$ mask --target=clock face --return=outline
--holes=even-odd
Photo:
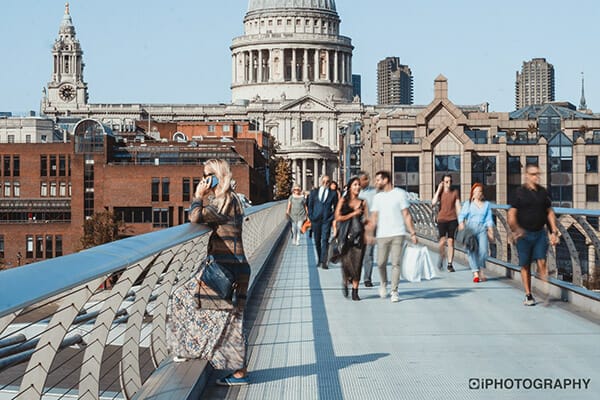
[[[74,99],[76,93],[74,87],[70,85],[64,85],[60,87],[59,91],[59,95],[62,100],[66,101],[70,101]]]

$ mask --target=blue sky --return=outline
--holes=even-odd
[[[585,73],[587,106],[600,113],[600,58],[597,23],[600,19],[600,4],[595,0],[571,2],[551,0],[455,1],[427,0],[408,1],[398,0],[337,0],[336,5],[342,21],[340,33],[351,38],[355,47],[353,58],[353,73],[362,74],[362,99],[367,105],[376,103],[376,63],[387,56],[399,56],[402,63],[409,65],[413,71],[415,104],[427,104],[433,99],[433,81],[439,73],[448,77],[450,100],[460,105],[488,102],[492,111],[512,111],[514,107],[514,90],[515,74],[525,60],[542,56],[555,66],[556,99],[579,104],[581,72]],[[232,38],[243,34],[242,22],[247,8],[248,0],[96,0],[72,0],[71,13],[84,54],[85,69],[84,76],[92,103],[142,102],[147,103],[226,103],[230,101],[231,58],[229,48]],[[0,7],[0,34],[3,56],[0,62],[0,111],[22,112],[39,109],[42,88],[49,81],[51,73],[51,50],[64,10],[64,0],[2,0]]]

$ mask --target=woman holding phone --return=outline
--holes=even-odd
[[[196,187],[194,198],[190,208],[190,222],[205,224],[212,228],[206,254],[213,256],[216,262],[227,269],[234,275],[237,285],[230,309],[226,309],[226,325],[219,337],[213,338],[214,349],[208,360],[215,369],[234,370],[231,374],[217,380],[216,384],[224,386],[245,385],[249,383],[246,366],[246,340],[244,332],[244,311],[250,273],[250,267],[245,257],[242,239],[242,226],[244,218],[244,210],[241,202],[231,186],[232,176],[229,165],[225,160],[210,159],[204,165],[204,177]],[[223,309],[215,310],[213,316],[210,310],[206,310],[211,304],[198,306],[207,313],[207,318],[201,321],[190,321],[190,312],[180,307],[173,307],[171,331],[176,338],[173,346],[175,355],[189,354],[186,345],[195,341],[189,337],[189,326],[210,325],[213,319],[223,318]],[[185,361],[187,358],[175,357],[174,361]]]

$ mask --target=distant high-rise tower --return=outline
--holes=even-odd
[[[361,75],[357,74],[352,74],[353,98],[354,96],[358,96],[360,98],[362,97],[361,92]]]
[[[555,100],[554,68],[552,64],[548,63],[545,58],[533,58],[532,60],[523,62],[522,68],[521,72],[516,71],[515,93],[516,91],[515,102],[516,108],[519,109],[530,105],[547,103]]]
[[[411,69],[406,65],[401,65],[399,57],[388,57],[379,62],[377,68],[377,84],[378,104],[413,104],[413,79]]]

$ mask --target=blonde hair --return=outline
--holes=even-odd
[[[225,194],[231,190],[231,185],[232,175],[229,164],[227,161],[219,159],[209,159],[204,164],[204,172],[208,171],[213,172],[219,181],[218,185],[215,188],[215,195],[219,197]]]

